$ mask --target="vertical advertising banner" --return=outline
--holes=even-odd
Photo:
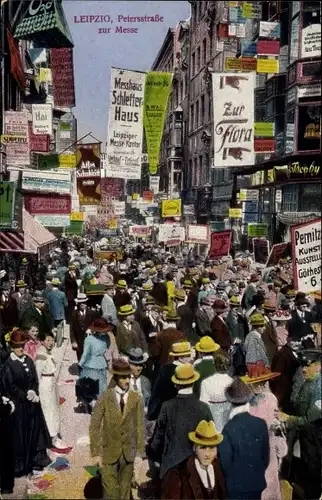
[[[106,153],[106,158],[103,162],[103,168],[106,177],[137,180],[141,178],[141,164],[143,133],[143,105],[145,78],[146,73],[115,68],[111,68],[110,101],[109,106],[108,135]]]
[[[213,95],[217,97],[213,100],[214,116],[214,168],[236,167],[250,165],[254,165],[254,97],[255,73],[237,73],[228,75],[224,73],[212,73],[213,91]]]
[[[149,161],[149,171],[150,175],[155,175],[158,169],[159,157],[162,136],[170,92],[171,91],[172,73],[156,72],[148,72],[146,77],[144,99],[144,127],[147,146],[147,150]]]
[[[100,182],[100,143],[93,143],[91,144],[78,144],[76,151],[76,165],[77,187],[77,191],[79,198],[80,205],[99,205],[101,201]]]
[[[54,102],[55,106],[64,107],[71,107],[75,106],[75,94],[74,77],[73,54],[73,48],[53,48],[51,51],[51,58],[52,78]]]

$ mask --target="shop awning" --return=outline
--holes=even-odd
[[[56,237],[48,230],[44,227],[36,220],[23,208],[23,227],[25,238],[25,251],[29,251],[29,253],[37,253],[37,250],[56,241]]]
[[[321,213],[313,212],[287,212],[283,213],[278,213],[277,215],[277,219],[284,224],[288,226],[296,225],[310,221],[318,218],[321,217]]]
[[[20,233],[16,232],[15,232],[4,231],[0,232],[0,252],[17,252],[19,253],[24,252],[25,248],[24,241],[24,235],[21,231]]]

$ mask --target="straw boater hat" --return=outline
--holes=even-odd
[[[144,351],[140,348],[133,348],[129,350],[128,358],[128,362],[131,364],[140,366],[145,364],[149,356],[148,354],[143,352]]]
[[[105,333],[109,331],[110,330],[110,326],[104,318],[97,318],[90,324],[89,329],[93,333]]]
[[[180,318],[176,311],[170,310],[168,310],[166,317],[167,320],[170,321],[178,321]]]
[[[76,264],[69,264],[68,268],[70,269],[68,270],[76,270]]]
[[[243,382],[240,378],[236,378],[225,390],[225,396],[227,401],[233,404],[238,405],[242,405],[248,403],[252,397],[252,393],[248,385]]]
[[[54,278],[51,280],[51,284],[54,286],[59,286],[61,282],[60,281],[58,278]]]
[[[126,289],[127,287],[127,282],[124,280],[119,280],[117,283],[116,287],[120,289]]]
[[[187,279],[185,279],[183,283],[183,288],[189,289],[193,288],[193,282],[191,280]]]
[[[296,296],[298,292],[298,291],[293,289],[289,289],[288,291],[287,289],[286,296],[289,297],[296,297]]]
[[[209,284],[210,282],[210,281],[209,277],[202,277],[201,282],[203,284]]]
[[[182,341],[182,342],[173,343],[172,346],[172,351],[168,354],[173,357],[178,357],[187,356],[191,355],[191,345],[190,343],[186,341]]]
[[[121,316],[129,316],[135,314],[136,311],[131,304],[126,304],[128,305],[121,306],[119,309],[118,314]]]
[[[216,313],[222,313],[227,311],[228,309],[226,304],[225,301],[224,301],[220,299],[216,299],[213,304],[213,308]]]
[[[178,299],[179,300],[184,301],[186,297],[185,290],[183,289],[176,289],[174,293],[174,298]]]
[[[19,280],[17,283],[17,288],[22,288],[26,287],[26,283],[22,280]]]
[[[195,348],[198,352],[203,353],[213,353],[219,350],[221,346],[214,342],[212,338],[208,336],[205,336],[200,339],[200,341],[196,343]]]
[[[144,283],[142,287],[143,290],[146,291],[151,291],[153,287],[151,283],[147,282],[148,283]]]
[[[250,324],[254,327],[261,327],[265,326],[266,322],[264,317],[262,314],[258,313],[255,313],[250,316]]]
[[[197,426],[194,432],[189,432],[188,436],[190,440],[195,444],[203,446],[212,447],[217,446],[221,443],[223,439],[223,435],[216,430],[215,425],[213,421],[208,421],[202,420]]]
[[[241,305],[240,298],[236,296],[232,296],[229,301],[229,305],[232,307],[240,307]]]
[[[193,369],[193,367],[189,362],[188,364],[184,364],[176,367],[175,372],[175,374],[171,377],[171,381],[175,384],[180,385],[190,385],[197,381],[200,377],[199,373]]]
[[[111,371],[112,375],[121,376],[130,376],[132,373],[131,367],[127,361],[121,358],[119,358],[112,361],[112,366]]]
[[[272,320],[275,321],[287,321],[291,320],[292,317],[290,311],[281,309],[277,309],[272,317]]]
[[[146,305],[153,305],[155,304],[155,300],[151,295],[147,295],[146,298]]]
[[[321,291],[316,291],[310,294],[313,299],[317,301],[322,301],[322,295]]]
[[[24,345],[27,341],[27,336],[21,330],[17,329],[15,330],[13,330],[10,336],[10,345],[13,347],[20,347]]]
[[[88,297],[83,293],[79,293],[76,298],[75,301],[76,304],[85,303],[88,301]]]

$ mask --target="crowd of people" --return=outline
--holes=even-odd
[[[70,340],[79,369],[76,393],[80,409],[91,414],[89,432],[91,453],[100,465],[102,491],[92,493],[85,488],[85,498],[130,499],[133,487],[140,488],[133,478],[137,459],[145,460],[157,499],[224,499],[239,500],[319,499],[321,494],[321,339],[322,305],[321,291],[308,295],[294,289],[291,262],[285,258],[272,268],[257,267],[251,256],[230,257],[211,262],[184,252],[175,257],[161,247],[126,245],[121,263],[100,259],[89,242],[64,240],[31,275],[28,271],[28,262],[23,262],[21,274],[13,278],[4,270],[0,272],[0,492],[13,493],[15,478],[32,474],[49,466],[48,449],[64,450],[68,444],[61,434],[59,396],[53,349]]]

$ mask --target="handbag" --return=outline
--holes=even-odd
[[[99,382],[98,380],[94,380],[88,377],[83,377],[85,378],[80,378],[76,381],[75,390],[76,394],[76,398],[79,400],[83,400],[91,402],[94,399],[96,399],[99,393]]]

